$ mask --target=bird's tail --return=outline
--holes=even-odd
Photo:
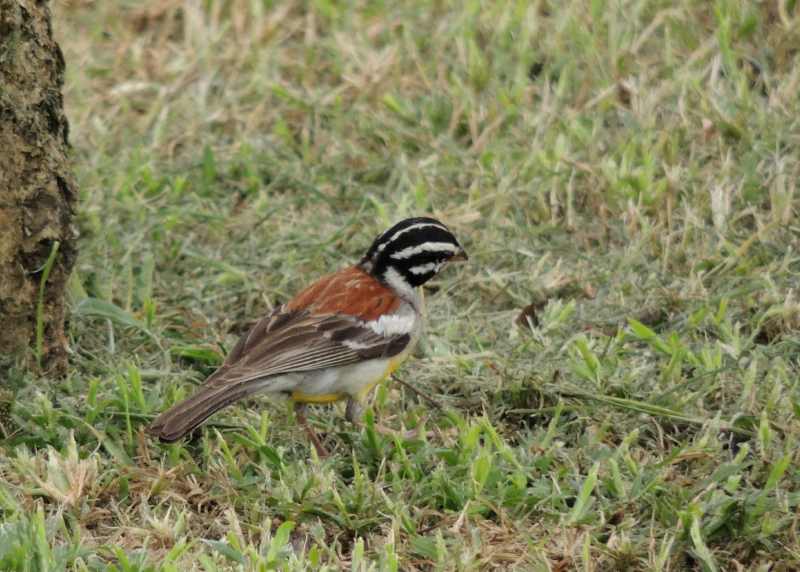
[[[173,442],[179,440],[200,425],[213,414],[223,408],[254,393],[259,389],[259,384],[250,381],[232,385],[206,385],[202,387],[193,395],[159,415],[150,425],[146,431],[165,442]]]

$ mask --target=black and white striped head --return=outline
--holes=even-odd
[[[383,282],[401,291],[408,290],[421,285],[436,275],[447,262],[453,260],[466,260],[467,256],[463,248],[444,224],[432,218],[424,217],[403,219],[377,237],[359,264],[365,270]]]

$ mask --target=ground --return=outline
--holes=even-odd
[[[800,165],[800,8],[795,0],[496,2],[264,2],[253,0],[70,1],[54,3],[54,27],[68,63],[66,103],[81,194],[81,254],[70,288],[70,373],[64,380],[15,373],[16,402],[5,414],[0,452],[0,567],[4,570],[510,570],[795,570],[799,568],[800,310],[800,229],[796,222]],[[374,393],[362,430],[345,423],[342,406],[314,408],[310,417],[334,454],[318,460],[284,401],[256,398],[218,414],[194,440],[160,446],[142,433],[148,420],[199,384],[253,321],[319,275],[359,259],[376,233],[404,216],[432,214],[447,222],[469,252],[470,263],[449,268],[426,289],[429,317],[427,335],[411,360]],[[400,430],[418,429],[420,437],[389,439],[372,430],[375,422]]]

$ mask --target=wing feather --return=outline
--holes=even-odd
[[[396,333],[387,336],[375,331],[363,321],[349,315],[313,314],[306,310],[293,310],[283,306],[261,320],[238,342],[224,363],[205,383],[211,386],[228,386],[293,373],[297,373],[353,364],[369,359],[394,356],[403,351],[410,343],[410,333]]]

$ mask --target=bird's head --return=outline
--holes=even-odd
[[[417,217],[402,220],[378,236],[360,262],[360,267],[381,281],[401,291],[408,287],[412,289],[423,284],[435,276],[449,261],[468,260],[466,252],[448,228],[438,220],[427,217]]]

